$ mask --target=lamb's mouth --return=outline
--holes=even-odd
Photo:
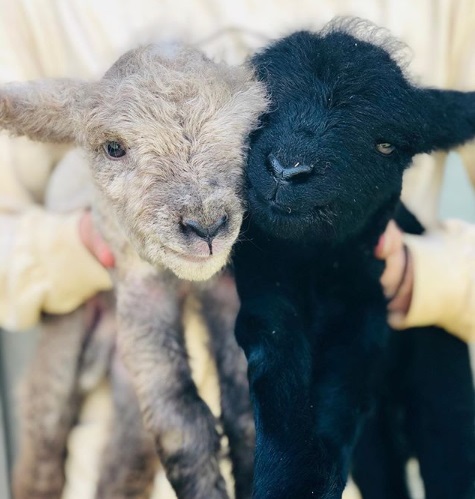
[[[252,192],[252,195],[259,205],[263,208],[268,210],[281,216],[297,216],[301,214],[297,210],[285,205],[278,202],[273,199],[267,199],[263,196],[256,192]]]
[[[205,263],[213,259],[213,255],[210,254],[206,255],[198,255],[177,251],[167,246],[165,248],[167,253],[168,253],[179,259],[192,263]]]
[[[323,215],[332,210],[332,202],[328,200],[323,200],[319,203],[316,203],[312,210],[308,212],[303,212],[297,208],[296,208],[280,203],[274,199],[269,199],[259,193],[254,191],[250,191],[251,199],[255,201],[260,207],[270,211],[271,213],[287,218],[306,218],[310,215]]]
[[[173,249],[168,246],[165,246],[165,251],[171,256],[176,259],[178,259],[188,263],[200,264],[204,265],[216,259],[216,258],[220,259],[224,256],[222,255],[226,255],[230,252],[226,250],[222,250],[218,252],[214,252],[206,255],[200,255],[179,251]]]

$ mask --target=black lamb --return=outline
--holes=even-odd
[[[251,396],[254,408],[257,435],[254,486],[254,499],[340,498],[349,473],[353,448],[383,377],[390,331],[386,321],[386,302],[379,280],[385,264],[374,257],[374,248],[399,203],[403,172],[415,154],[456,147],[475,136],[475,93],[419,88],[409,81],[397,62],[392,41],[381,42],[381,32],[362,21],[335,22],[320,33],[298,32],[276,42],[251,60],[259,79],[267,84],[272,106],[251,138],[247,174],[248,216],[233,259],[241,306],[236,325],[236,336],[247,357]]]

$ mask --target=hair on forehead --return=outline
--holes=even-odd
[[[151,44],[131,50],[118,59],[104,75],[103,81],[129,80],[137,77],[143,82],[156,79],[164,86],[172,86],[186,82],[191,83],[195,81],[208,81],[211,85],[219,82],[222,87],[228,86],[232,91],[241,90],[243,85],[247,87],[254,85],[252,71],[242,66],[232,66],[221,63],[217,63],[208,58],[202,51],[190,46],[185,46],[175,42],[170,42],[165,44]],[[202,90],[206,90],[205,86]]]
[[[401,69],[406,79],[411,80],[409,75],[407,69],[413,57],[413,52],[407,44],[393,36],[389,29],[376,25],[368,20],[355,17],[345,16],[341,16],[333,19],[325,25],[319,33],[322,38],[336,34],[344,34],[349,35],[361,41],[378,47],[385,51],[390,57]]]

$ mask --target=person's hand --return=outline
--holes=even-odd
[[[86,210],[80,219],[79,226],[79,231],[80,237],[84,245],[104,267],[109,268],[114,267],[115,263],[114,257],[108,246],[94,226],[91,212]]]
[[[388,311],[404,314],[408,312],[412,297],[413,283],[413,263],[411,255],[403,241],[403,235],[394,221],[390,221],[384,233],[381,237],[375,250],[375,256],[380,259],[385,261],[386,266],[381,278],[381,282],[385,295],[389,300],[388,307]]]

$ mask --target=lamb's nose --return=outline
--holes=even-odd
[[[273,154],[269,154],[268,158],[270,167],[273,174],[276,179],[287,180],[293,180],[297,178],[297,177],[301,178],[307,175],[312,172],[314,168],[313,165],[306,165],[298,163],[298,162],[290,166],[286,167],[282,166],[280,162]]]
[[[206,226],[203,225],[197,220],[186,218],[182,219],[182,224],[186,230],[193,232],[201,238],[209,242],[219,233],[219,231],[225,228],[227,224],[228,220],[227,214],[224,214],[214,223],[210,225]]]

